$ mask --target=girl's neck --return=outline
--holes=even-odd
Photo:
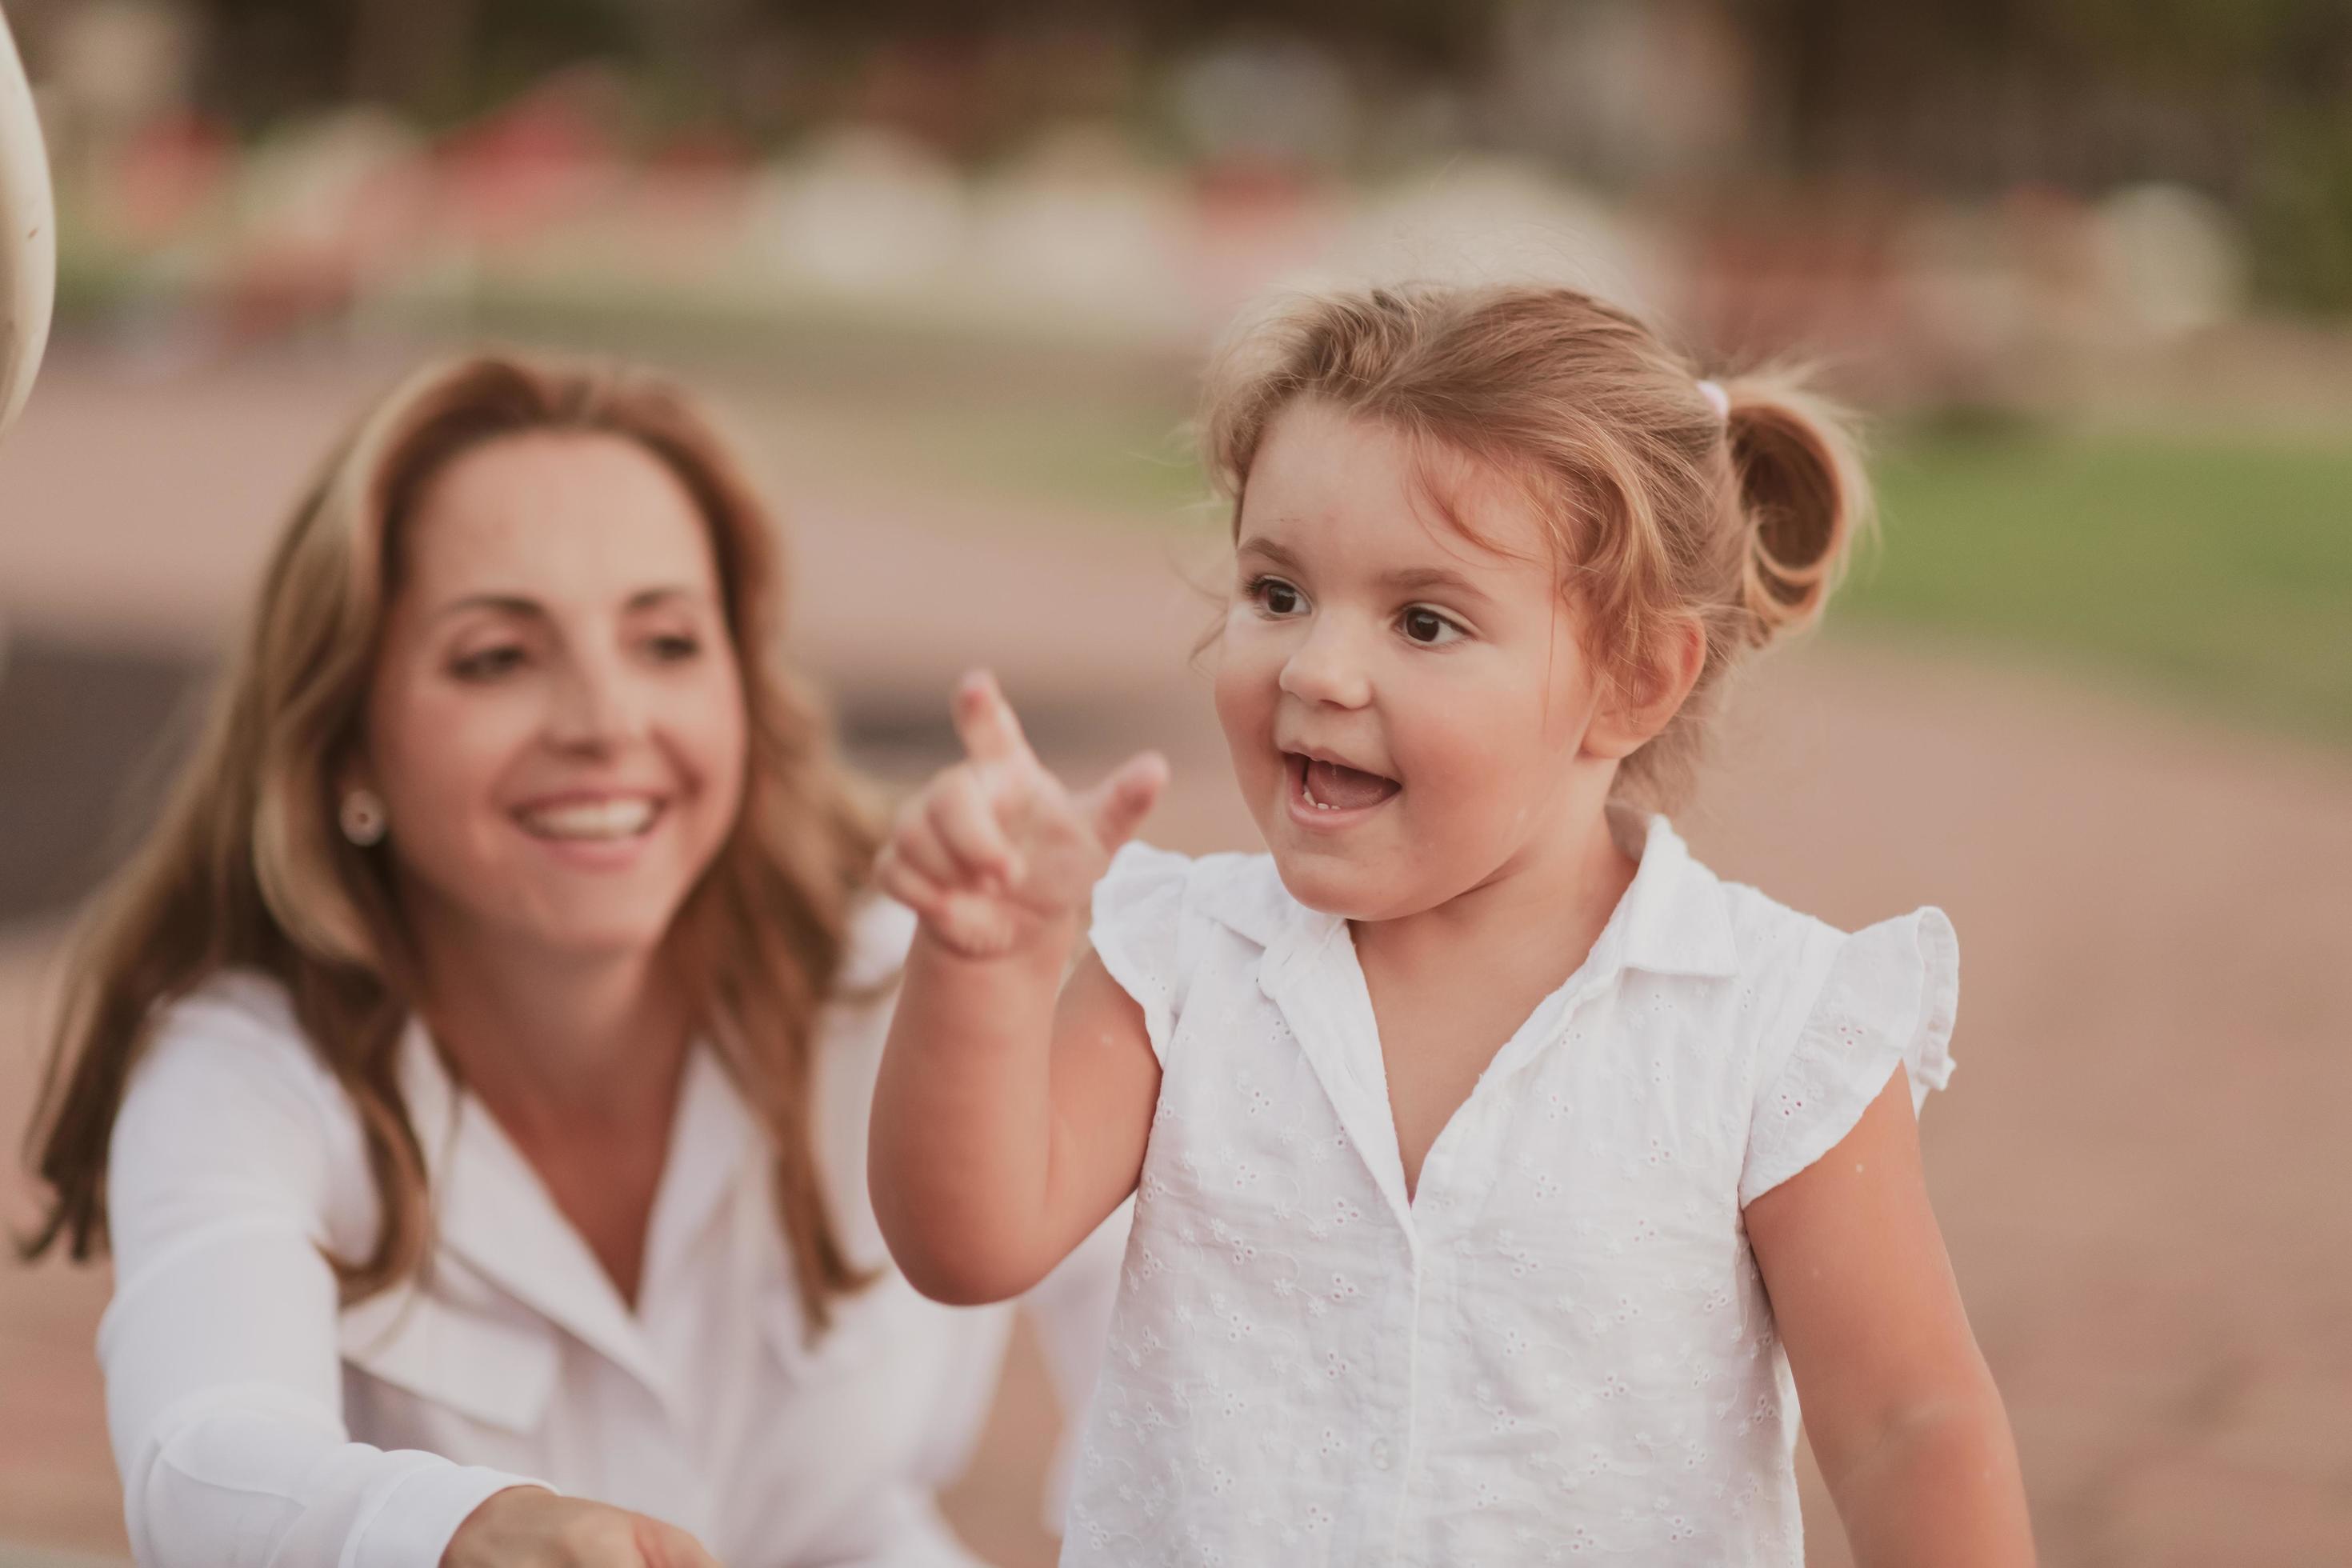
[[[588,957],[541,952],[438,927],[419,933],[417,943],[423,973],[421,1012],[462,1081],[522,1142],[667,1126],[692,1029],[691,1016],[661,951]]]
[[[1389,920],[1350,922],[1360,963],[1403,982],[1477,974],[1480,984],[1539,997],[1558,988],[1583,962],[1633,879],[1639,862],[1616,843],[1604,810],[1595,805],[1473,888],[1424,911]]]

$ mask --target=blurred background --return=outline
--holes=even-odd
[[[2016,1424],[2046,1563],[2082,1565],[2352,1563],[2352,1167],[2338,1124],[2352,1096],[2352,14],[2345,0],[1291,0],[961,5],[898,0],[5,0],[49,136],[61,211],[61,317],[43,382],[0,458],[0,1131],[15,1145],[37,1072],[46,992],[74,907],[140,826],[283,511],[340,426],[421,355],[482,338],[562,345],[661,363],[717,398],[761,463],[793,531],[801,651],[831,685],[853,752],[886,778],[911,781],[945,755],[944,691],[962,666],[994,663],[1051,762],[1086,776],[1144,742],[1172,753],[1178,784],[1149,836],[1191,850],[1250,844],[1190,650],[1223,531],[1182,431],[1204,353],[1236,310],[1273,289],[1363,277],[1562,278],[1650,310],[1711,367],[1796,352],[1871,418],[1885,524],[1821,637],[1748,680],[1685,832],[1717,868],[1849,927],[1932,900],[1953,912],[1969,963],[1956,1082],[1924,1118],[1931,1179],[1965,1295]],[[118,1560],[124,1549],[90,1344],[104,1271],[0,1265],[0,1565]],[[1032,1499],[1055,1417],[1024,1347],[954,1514],[973,1542],[1010,1565],[1050,1562]],[[1812,1561],[1847,1561],[1814,1488]],[[0,1206],[20,1226],[36,1195],[12,1161]]]

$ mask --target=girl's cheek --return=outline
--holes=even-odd
[[[1429,700],[1412,704],[1409,717],[1391,712],[1390,741],[1407,780],[1420,784],[1424,804],[1450,811],[1471,811],[1513,787],[1524,765],[1512,739],[1516,731],[1525,729],[1524,714],[1496,710],[1486,693],[1456,691],[1429,694]]]
[[[1279,666],[1269,659],[1270,650],[1257,628],[1231,620],[1213,650],[1213,697],[1220,714],[1229,728],[1258,712],[1270,710],[1275,693],[1275,681]]]

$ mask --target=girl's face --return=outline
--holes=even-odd
[[[1600,706],[1595,672],[1581,648],[1539,518],[1507,483],[1465,458],[1416,464],[1414,448],[1388,426],[1308,399],[1281,412],[1262,443],[1248,478],[1238,527],[1236,579],[1216,656],[1215,699],[1240,784],[1289,891],[1308,906],[1356,920],[1389,919],[1433,909],[1462,893],[1550,858],[1596,812],[1614,760],[1587,752]],[[1425,475],[1496,549],[1467,540],[1434,511]]]
[[[405,576],[391,604],[366,714],[366,754],[351,782],[369,784],[385,800],[392,858],[405,911],[421,929],[477,944],[488,955],[600,959],[651,952],[731,828],[741,800],[746,763],[745,705],[707,525],[676,474],[633,439],[603,434],[533,433],[497,439],[460,456],[430,482],[402,541]]]

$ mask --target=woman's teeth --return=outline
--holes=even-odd
[[[565,839],[606,840],[623,838],[642,833],[651,823],[657,810],[655,802],[641,798],[618,798],[554,806],[523,813],[520,820],[527,830],[540,837]]]

